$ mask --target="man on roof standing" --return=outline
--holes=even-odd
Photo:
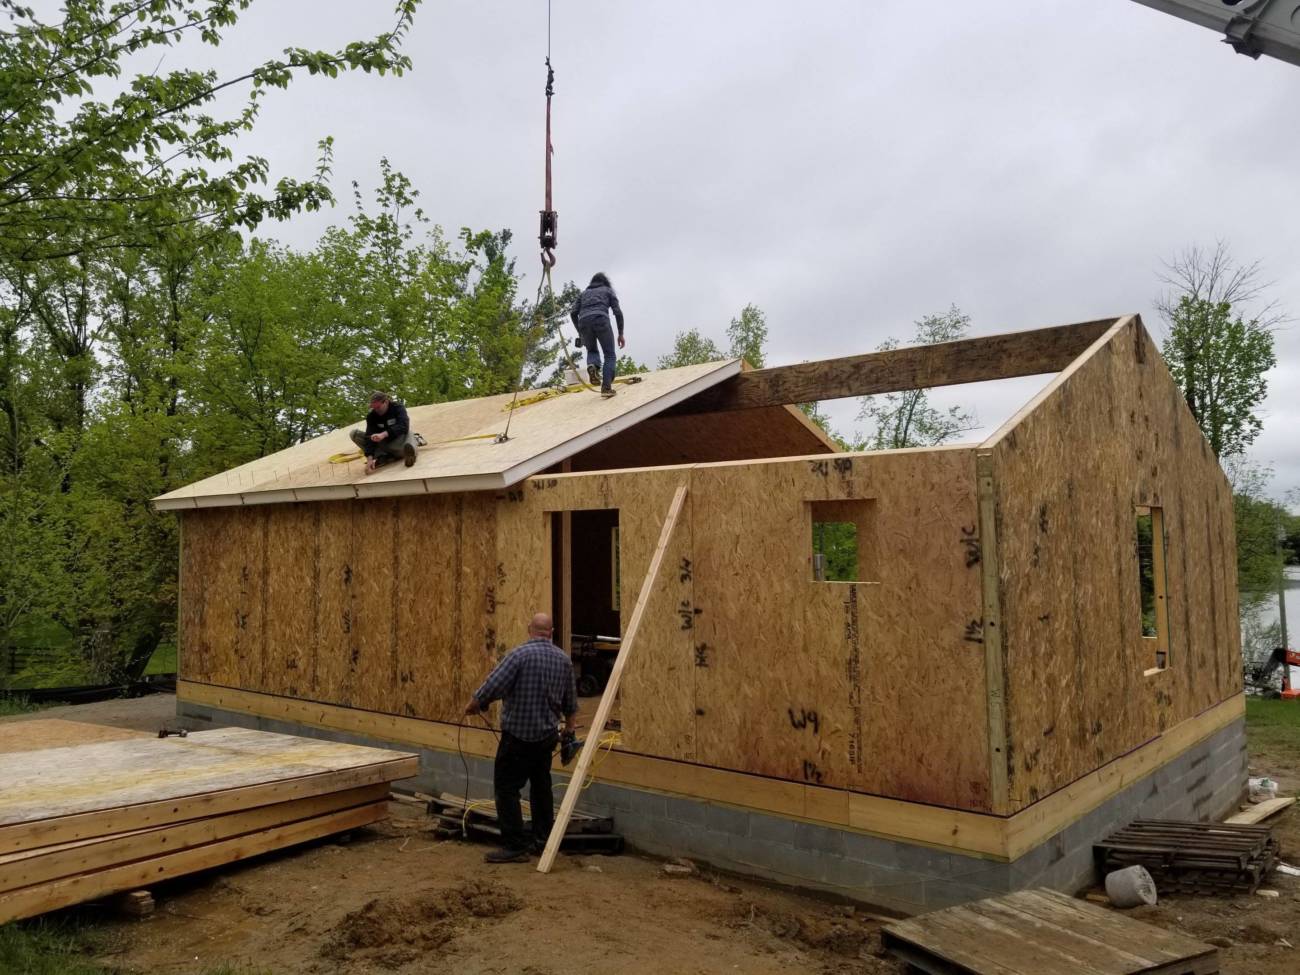
[[[613,382],[616,368],[615,338],[608,318],[612,310],[617,322],[617,347],[624,348],[624,319],[618,299],[606,274],[597,272],[575,302],[570,315],[587,353],[587,368],[590,385],[600,384],[601,395],[606,398],[614,396]]]
[[[472,696],[464,711],[468,715],[480,714],[494,700],[503,700],[500,738],[494,766],[494,792],[503,848],[484,855],[486,863],[522,862],[545,845],[554,821],[551,770],[551,758],[558,741],[556,722],[562,716],[566,735],[574,731],[577,704],[574,674],[569,656],[551,642],[553,627],[550,616],[538,612],[529,623],[528,640],[507,654]],[[519,795],[525,782],[530,785],[532,836],[525,835]]]
[[[411,467],[416,461],[416,448],[410,433],[409,417],[406,409],[400,401],[393,400],[387,393],[377,391],[371,394],[365,430],[355,429],[350,432],[351,439],[362,451],[366,459],[366,475],[374,472],[380,464],[399,457],[404,459],[405,466]]]

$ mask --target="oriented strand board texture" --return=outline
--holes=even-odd
[[[1037,405],[992,446],[997,500],[1000,579],[1008,696],[1009,794],[1013,811],[1045,796],[1242,690],[1234,569],[1235,543],[1231,493],[1227,482],[1145,330],[1134,318],[1091,356],[1058,379]],[[1170,656],[1167,670],[1144,677],[1152,657],[1141,636],[1135,510],[1140,504],[1164,508]]]
[[[608,506],[619,509],[625,608],[645,571],[675,487],[685,479],[691,492],[620,689],[623,743],[631,751],[817,784],[977,810],[989,808],[983,651],[969,628],[980,617],[980,571],[969,557],[977,520],[973,450],[964,448],[535,478],[504,501],[497,525],[505,579],[502,601],[516,630],[530,611],[549,600],[549,579],[534,570],[547,565],[545,513]],[[812,578],[809,501],[863,499],[874,502],[877,534],[867,540],[878,578],[861,584],[816,583]]]
[[[348,433],[365,422],[362,416],[353,424],[178,489],[153,500],[182,509],[193,508],[195,499],[266,500],[269,491],[271,503],[373,496],[369,492],[415,494],[465,490],[467,480],[478,482],[476,486],[493,486],[513,482],[547,465],[536,460],[549,454],[553,463],[654,415],[672,403],[734,376],[741,368],[737,359],[645,373],[637,384],[620,384],[617,397],[602,400],[596,391],[581,389],[533,402],[539,390],[522,391],[518,400],[511,394],[409,407],[411,427],[428,441],[413,467],[393,463],[368,476],[360,459],[345,463],[330,463],[331,456],[356,452]],[[499,443],[493,439],[504,431],[509,420],[509,439]]]
[[[92,743],[0,757],[0,777],[9,785],[0,796],[0,827],[8,828],[78,814],[110,810],[142,803],[164,801],[329,772],[353,769],[411,758],[408,753],[242,729],[216,729],[192,734],[185,738],[137,738]]]
[[[621,686],[619,708],[625,749],[643,754],[983,812],[989,803],[983,650],[979,642],[980,574],[971,554],[977,516],[974,452],[970,447],[536,477],[498,495],[456,495],[202,511],[185,514],[187,553],[183,646],[205,647],[205,669],[192,671],[183,652],[183,678],[420,718],[456,722],[464,701],[504,652],[524,639],[528,618],[552,602],[550,518],[565,510],[619,509],[624,618],[629,616],[676,486],[687,481],[689,495]],[[875,533],[862,541],[875,577],[855,585],[813,581],[810,501],[870,501]],[[226,613],[198,612],[187,605],[211,590],[256,603],[259,592],[242,592],[244,578],[267,580],[266,632],[234,628]],[[319,553],[311,572],[287,562],[310,550]],[[238,657],[242,648],[267,646],[264,658]]]
[[[978,524],[973,450],[846,455],[753,465],[697,467],[692,480],[697,667],[697,760],[706,764],[936,804],[983,811],[989,800],[983,652],[968,627],[981,614],[979,565],[968,564],[968,540]],[[873,503],[876,536],[860,540],[876,579],[853,584],[813,581],[810,501],[866,499]]]
[[[181,599],[181,672],[185,679],[404,715],[452,721],[459,714],[468,690],[461,678],[464,671],[479,672],[491,634],[489,610],[496,571],[495,498],[449,495],[439,496],[210,509],[185,513],[186,568]]]

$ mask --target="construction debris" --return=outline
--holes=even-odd
[[[1110,904],[1120,909],[1154,905],[1157,901],[1157,891],[1156,886],[1149,872],[1141,864],[1136,864],[1110,873],[1105,877],[1105,888]]]
[[[1047,889],[1038,889],[979,901],[889,924],[881,933],[883,947],[917,971],[941,975],[960,972],[972,975],[1076,975],[1083,970],[1095,975],[1208,975],[1219,972],[1218,953],[1214,947]]]
[[[1297,802],[1294,797],[1281,797],[1266,800],[1251,806],[1225,820],[1226,824],[1235,824],[1248,825],[1258,823],[1273,816]]]
[[[489,800],[467,802],[461,797],[445,793],[428,801],[428,810],[437,823],[437,835],[499,842],[500,834],[495,803]],[[568,824],[561,848],[564,852],[618,854],[624,849],[624,837],[614,832],[613,819],[575,811]],[[524,815],[526,832],[531,829],[530,805],[524,801],[521,805]]]
[[[1200,893],[1233,891],[1254,892],[1276,863],[1279,846],[1267,826],[1189,822],[1140,820],[1110,836],[1093,847],[1099,870],[1104,873],[1137,864],[1147,869],[1161,892]]]

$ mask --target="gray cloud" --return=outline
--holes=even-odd
[[[555,0],[556,203],[561,215],[560,274],[578,280],[601,268],[613,276],[629,315],[629,352],[649,362],[668,349],[675,331],[696,326],[717,335],[747,301],[767,311],[774,363],[868,351],[888,335],[906,336],[914,319],[956,303],[987,333],[1138,311],[1155,333],[1159,262],[1190,243],[1227,238],[1241,260],[1262,259],[1281,305],[1300,315],[1296,99],[1300,68],[1236,56],[1211,33],[1125,0],[1085,4],[1048,0],[1030,4],[695,3],[666,0],[652,4]],[[447,227],[511,227],[529,275],[541,191],[545,8],[541,1],[461,0],[425,5],[409,42],[416,69],[402,80],[360,77],[303,84],[270,101],[248,148],[270,157],[279,173],[303,172],[312,164],[316,137],[335,135],[337,187],[373,183],[381,153],[415,180],[429,215]],[[231,68],[290,43],[327,45],[359,36],[385,22],[382,2],[280,1],[255,9],[233,43],[209,56]],[[1300,484],[1299,330],[1280,332],[1265,429],[1252,455],[1276,467],[1278,492]],[[1032,380],[942,392],[942,402],[971,402],[990,430],[1033,394]],[[268,231],[305,247],[343,208]],[[856,405],[834,405],[835,420],[850,427]]]

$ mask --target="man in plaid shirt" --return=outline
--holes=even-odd
[[[508,653],[474,694],[465,709],[467,715],[480,714],[492,701],[503,700],[501,731],[494,767],[494,785],[497,811],[503,847],[484,856],[489,863],[527,861],[531,852],[544,846],[553,825],[551,758],[558,740],[556,721],[563,716],[565,732],[573,732],[577,705],[574,674],[570,658],[550,641],[554,629],[550,616],[538,612],[530,622],[527,641]],[[520,796],[524,784],[530,784],[532,839],[524,833]]]

